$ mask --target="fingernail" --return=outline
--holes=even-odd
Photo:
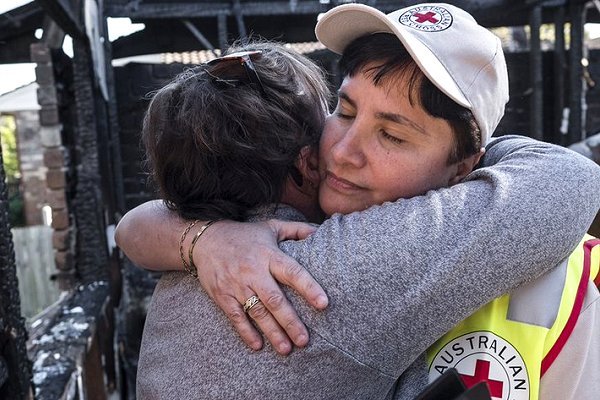
[[[278,347],[278,352],[283,355],[286,355],[290,353],[291,351],[291,345],[288,343],[281,343]]]
[[[323,295],[321,295],[317,297],[316,301],[317,305],[319,308],[323,308],[327,307],[328,303],[328,299],[327,296]]]
[[[307,345],[308,341],[308,336],[304,334],[300,334],[297,338],[296,345],[300,347],[303,347]]]
[[[255,342],[253,342],[250,347],[251,347],[252,350],[257,351],[261,350],[262,348],[262,343],[259,341]]]

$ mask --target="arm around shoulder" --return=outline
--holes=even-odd
[[[449,188],[429,192],[425,195],[386,204],[348,215],[335,215],[323,223],[316,233],[303,242],[284,242],[283,248],[299,260],[328,291],[331,309],[327,316],[311,315],[309,324],[319,333],[370,365],[376,365],[387,371],[401,371],[442,334],[487,302],[536,277],[554,267],[572,251],[587,229],[600,205],[600,168],[572,151],[530,139],[512,136],[500,138],[489,147],[482,167],[468,176],[466,180]]]
[[[544,235],[535,234],[532,238],[560,247],[564,255],[568,255],[577,244],[590,225],[600,208],[600,167],[590,160],[566,148],[517,136],[507,136],[496,139],[489,145],[483,160],[484,167],[474,172],[471,179],[478,179],[488,173],[502,183],[497,193],[498,196],[513,196],[518,200],[510,204],[513,213],[533,225],[537,226]]]
[[[119,222],[115,232],[115,239],[117,244],[131,261],[137,265],[144,268],[157,271],[176,270],[182,270],[183,266],[180,259],[177,244],[181,234],[189,222],[178,217],[176,213],[168,209],[161,200],[154,200],[142,204],[127,212]]]

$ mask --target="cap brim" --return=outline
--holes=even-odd
[[[377,33],[390,33],[397,36],[424,74],[443,92],[459,104],[470,109],[472,107],[447,70],[431,50],[408,31],[402,28],[400,24],[393,23],[385,14],[378,10],[362,4],[345,4],[337,7],[322,15],[317,24],[315,30],[317,38],[325,47],[338,54],[342,54],[344,50],[353,40],[366,35]]]

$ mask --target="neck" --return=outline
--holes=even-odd
[[[291,181],[291,179],[288,179],[281,200],[281,202],[297,209],[306,217],[309,222],[319,223],[323,221],[324,215],[319,206],[318,201],[318,191],[304,191]]]

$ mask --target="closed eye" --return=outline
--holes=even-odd
[[[385,139],[397,144],[400,144],[404,142],[405,141],[401,139],[388,133],[384,130],[380,130],[382,135]]]
[[[336,110],[334,113],[338,118],[345,119],[353,119],[354,117],[354,115],[349,114],[345,114],[340,111]]]

